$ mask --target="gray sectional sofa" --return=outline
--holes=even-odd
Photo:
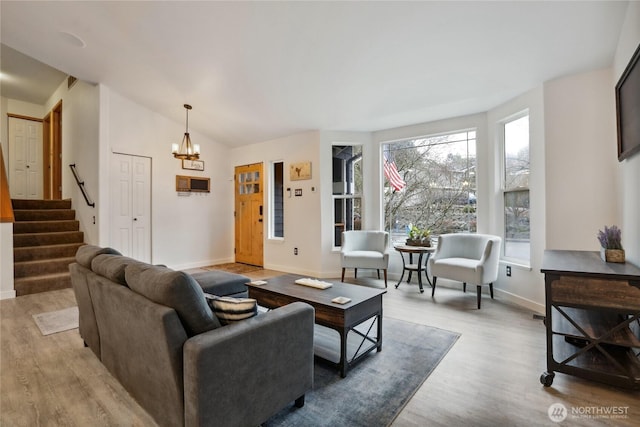
[[[201,275],[197,279],[187,274],[161,266],[153,266],[121,255],[113,249],[87,245],[78,250],[75,263],[70,265],[71,278],[80,313],[80,335],[104,365],[160,426],[256,426],[293,401],[300,408],[304,403],[304,394],[313,387],[313,341],[314,309],[308,304],[294,303],[227,326],[222,326],[205,301],[203,287],[209,293],[240,296],[246,295],[246,287],[229,283],[236,278],[219,274]]]

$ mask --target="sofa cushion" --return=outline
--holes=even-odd
[[[90,269],[92,260],[97,256],[103,254],[110,254],[121,255],[121,253],[114,249],[108,247],[104,248],[98,246],[92,245],[83,245],[77,250],[75,258],[77,263],[86,268]]]
[[[212,270],[192,274],[192,276],[201,287],[205,293],[221,296],[228,296],[243,293],[246,295],[247,289],[246,283],[250,282],[251,279],[245,276],[218,270]]]
[[[94,258],[91,263],[91,269],[96,273],[112,281],[122,285],[127,285],[125,277],[125,268],[131,264],[136,264],[147,265],[147,264],[125,256],[108,254],[101,254]]]
[[[180,318],[189,336],[194,336],[221,326],[220,322],[213,313],[205,300],[204,293],[201,288],[190,275],[181,271],[174,271],[165,267],[151,266],[147,264],[130,264],[125,269],[125,276],[128,286],[136,292],[157,303],[173,308]]]
[[[257,300],[249,298],[243,298],[223,297],[209,294],[205,294],[208,305],[219,320],[221,324],[225,325],[253,317],[257,315]]]

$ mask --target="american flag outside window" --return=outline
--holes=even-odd
[[[395,191],[399,191],[403,189],[406,185],[406,183],[400,175],[397,169],[396,165],[390,152],[386,150],[383,154],[384,161],[383,166],[384,174],[388,181],[390,185]]]

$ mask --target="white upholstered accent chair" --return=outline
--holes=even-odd
[[[493,299],[493,282],[497,280],[500,255],[501,237],[483,234],[462,234],[446,234],[439,236],[436,252],[429,258],[429,269],[433,277],[432,298],[434,294],[438,277],[463,282],[463,291],[466,292],[466,283],[475,284],[477,288],[477,309],[481,308],[481,292],[483,284],[489,286],[491,298]]]
[[[383,231],[353,230],[342,232],[342,239],[341,256],[342,276],[341,280],[344,281],[345,271],[346,268],[354,268],[354,275],[357,279],[357,268],[377,269],[378,279],[380,278],[380,270],[383,270],[384,274],[385,288],[387,285],[387,271],[389,260],[388,233]]]

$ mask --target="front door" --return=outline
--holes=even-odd
[[[235,167],[235,258],[236,262],[259,266],[263,266],[263,167],[261,163]]]
[[[151,263],[151,223],[150,219],[151,201],[151,158],[113,153],[111,163],[111,212],[110,245],[124,255],[145,262]]]
[[[9,180],[11,197],[18,199],[43,199],[43,176],[42,172],[43,158],[43,147],[42,120],[14,117],[9,117],[8,123],[9,127]]]

